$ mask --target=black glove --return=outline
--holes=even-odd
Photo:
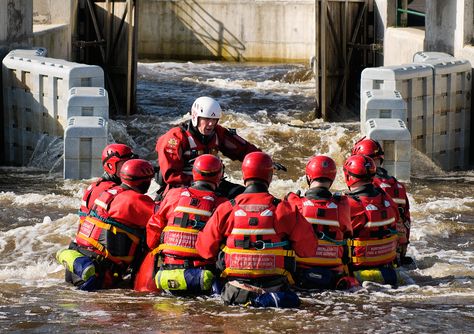
[[[287,172],[287,168],[283,165],[279,163],[275,162],[273,162],[273,168],[277,170],[282,170],[286,172]]]

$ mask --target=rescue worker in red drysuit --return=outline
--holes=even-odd
[[[104,191],[121,183],[119,173],[124,162],[137,157],[127,145],[121,144],[111,144],[106,146],[102,152],[102,163],[104,171],[103,175],[95,182],[90,185],[84,192],[79,213],[81,220],[88,214],[92,207],[96,198]]]
[[[222,111],[218,102],[209,97],[199,97],[194,102],[191,109],[191,119],[171,129],[166,133],[158,138],[155,149],[158,156],[159,173],[157,182],[161,187],[158,193],[165,192],[169,187],[189,186],[192,181],[192,165],[195,158],[200,155],[205,154],[217,155],[218,151],[232,160],[242,161],[246,154],[256,151],[260,151],[257,147],[237,135],[235,129],[227,129],[217,124],[222,115]],[[219,184],[218,192],[231,199],[243,191],[245,187],[224,180]],[[276,163],[275,166],[280,169],[287,170],[280,164]]]
[[[394,285],[398,284],[397,274],[394,269],[393,265],[396,258],[397,241],[398,237],[396,228],[399,217],[397,206],[385,192],[373,184],[373,179],[376,172],[376,165],[372,158],[364,155],[353,155],[348,158],[343,167],[345,181],[350,190],[346,194],[349,200],[353,233],[353,239],[348,241],[350,252],[350,268],[353,274],[360,282],[373,279],[374,275],[380,278],[379,282]]]
[[[400,219],[397,223],[398,239],[398,248],[397,252],[399,257],[398,262],[401,265],[409,265],[413,263],[412,257],[406,257],[407,248],[409,241],[411,223],[409,202],[405,186],[394,177],[389,175],[386,169],[382,167],[384,159],[384,152],[379,142],[370,138],[362,137],[355,145],[352,150],[352,155],[361,154],[371,157],[374,161],[377,167],[376,173],[374,179],[374,184],[386,192],[398,206]]]
[[[222,270],[221,275],[224,285],[221,296],[226,304],[250,304],[256,306],[294,307],[299,305],[299,298],[287,287],[294,282],[291,274],[295,268],[295,255],[302,257],[312,257],[316,255],[317,240],[311,226],[298,211],[285,200],[279,200],[268,192],[273,173],[272,157],[262,152],[252,152],[245,157],[242,166],[242,176],[246,187],[245,191],[234,199],[219,206],[198,236],[196,247],[200,255],[206,259],[214,259],[218,254],[224,261],[218,261],[217,265]],[[225,246],[220,254],[220,247],[224,242]]]
[[[296,286],[306,289],[334,289],[341,278],[347,275],[348,252],[346,240],[352,237],[352,228],[350,216],[350,207],[347,197],[341,194],[332,194],[329,190],[336,176],[336,164],[332,158],[322,155],[311,157],[305,168],[306,178],[309,188],[303,197],[293,193],[287,194],[287,200],[298,208],[307,221],[312,225],[318,239],[317,253],[315,257],[307,258],[297,258],[297,271],[295,276]],[[347,288],[347,280],[341,280],[339,288]]]
[[[169,190],[166,196],[160,205],[159,211],[150,218],[147,225],[147,244],[151,252],[152,259],[147,259],[147,266],[153,265],[147,273],[155,283],[157,288],[177,294],[205,293],[210,291],[214,278],[215,261],[206,260],[199,256],[195,246],[198,233],[205,225],[217,206],[228,200],[216,193],[216,189],[222,177],[223,171],[223,165],[218,157],[206,153],[196,158],[193,165],[193,183],[188,187],[173,188]],[[137,282],[141,281],[145,278],[137,278]],[[146,290],[137,286],[137,290]],[[147,270],[140,268],[140,272]]]
[[[144,235],[146,224],[153,213],[155,204],[153,200],[145,194],[149,187],[154,174],[154,168],[148,161],[140,159],[131,159],[124,163],[120,172],[121,185],[116,186],[106,190],[99,195],[95,201],[92,209],[81,224],[74,242],[69,247],[88,258],[95,265],[95,274],[91,281],[87,282],[87,290],[121,287],[129,286],[133,278],[135,261],[144,245]],[[70,282],[75,283],[73,275]]]

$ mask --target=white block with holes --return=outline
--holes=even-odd
[[[27,164],[35,147],[37,138],[44,135],[49,136],[63,136],[64,130],[67,125],[67,118],[60,116],[66,113],[67,94],[70,88],[87,86],[104,87],[104,76],[102,68],[98,66],[75,63],[59,59],[30,55],[31,51],[13,50],[2,60],[2,70],[4,105],[3,125],[4,131],[4,149],[6,153],[4,160],[8,163],[23,165]]]
[[[471,109],[472,68],[470,62],[462,59],[451,58],[449,59],[436,59],[424,62],[432,67],[434,80],[434,112],[433,143],[432,150],[426,154],[444,170],[456,170],[465,168],[469,166],[469,157]]]
[[[101,87],[73,87],[68,91],[67,109],[64,117],[68,118],[76,116],[95,116],[107,119],[109,118],[109,103],[107,91]]]
[[[364,136],[366,132],[365,126],[368,119],[377,118],[391,118],[400,119],[406,122],[407,118],[407,106],[401,95],[398,91],[390,90],[371,90],[369,91],[365,91],[361,96],[360,116],[361,122],[361,132]]]
[[[456,58],[447,53],[441,52],[423,51],[419,51],[414,54],[413,58],[413,62],[416,63],[423,63],[428,61],[439,60],[445,60],[454,59]]]
[[[32,47],[34,48],[26,49],[15,49],[11,51],[10,51],[8,55],[13,56],[20,57],[24,57],[37,56],[46,57],[47,55],[47,49],[42,47]]]
[[[431,66],[427,64],[421,63],[419,64],[410,64],[371,68],[367,68],[362,71],[361,78],[361,96],[364,91],[380,89],[383,90],[395,90],[399,92],[407,104],[407,120],[406,124],[413,138],[413,146],[423,153],[432,151],[433,118],[434,114],[433,109],[433,72]]]
[[[69,118],[67,127],[64,133],[64,179],[86,179],[102,175],[103,171],[101,160],[101,153],[103,149],[107,144],[108,132],[108,124],[106,118],[91,116],[78,116]]]
[[[367,137],[378,141],[383,148],[385,156],[383,166],[388,172],[389,174],[394,176],[398,179],[406,182],[410,180],[411,166],[411,150],[412,144],[411,139],[411,135],[404,122],[399,119],[394,119],[381,118],[377,119],[369,119],[366,123]]]

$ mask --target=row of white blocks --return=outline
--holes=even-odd
[[[4,142],[5,162],[17,165],[27,165],[39,139],[45,135],[50,136],[64,137],[64,178],[88,178],[101,175],[100,153],[107,143],[108,97],[104,87],[104,74],[102,69],[98,66],[75,63],[60,59],[46,58],[47,50],[40,48],[29,50],[13,50],[2,61],[4,100],[3,126],[5,138]]]
[[[362,73],[361,80],[361,132],[366,133],[366,121],[371,118],[398,118],[405,122],[411,134],[412,145],[430,158],[442,168],[447,170],[460,169],[467,167],[469,160],[468,152],[470,133],[471,64],[465,60],[460,60],[446,54],[437,53],[416,53],[413,60],[420,62],[406,65],[392,66],[365,69]],[[402,100],[406,103],[406,116],[403,112],[403,105]]]

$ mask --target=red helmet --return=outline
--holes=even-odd
[[[104,170],[108,173],[112,175],[117,175],[117,163],[121,161],[126,161],[135,157],[136,157],[132,152],[131,148],[129,146],[122,144],[111,144],[106,146],[102,152],[102,162]]]
[[[142,159],[132,159],[125,162],[122,167],[120,172],[120,176],[122,183],[144,194],[147,191],[152,179],[154,176],[154,169],[150,162]]]
[[[382,148],[380,144],[375,140],[368,138],[364,137],[357,141],[353,148],[351,152],[352,155],[365,155],[370,157],[374,159],[379,158],[380,158],[382,162],[384,158],[384,153]]]
[[[345,163],[343,169],[345,177],[345,182],[349,187],[361,180],[370,181],[372,180],[376,172],[376,167],[375,163],[372,158],[364,155],[353,155],[348,158]]]
[[[322,155],[312,157],[310,161],[306,164],[306,176],[309,184],[315,179],[324,178],[334,181],[337,172],[336,167],[334,160],[329,157]]]
[[[268,154],[261,152],[251,152],[245,156],[242,165],[242,176],[244,181],[251,179],[257,179],[265,181],[269,185],[272,179],[273,171],[273,162],[271,158]]]
[[[213,155],[209,154],[205,154],[197,157],[193,164],[193,168],[192,172],[194,181],[205,181],[218,185],[222,177],[223,173],[223,165],[220,159]]]

